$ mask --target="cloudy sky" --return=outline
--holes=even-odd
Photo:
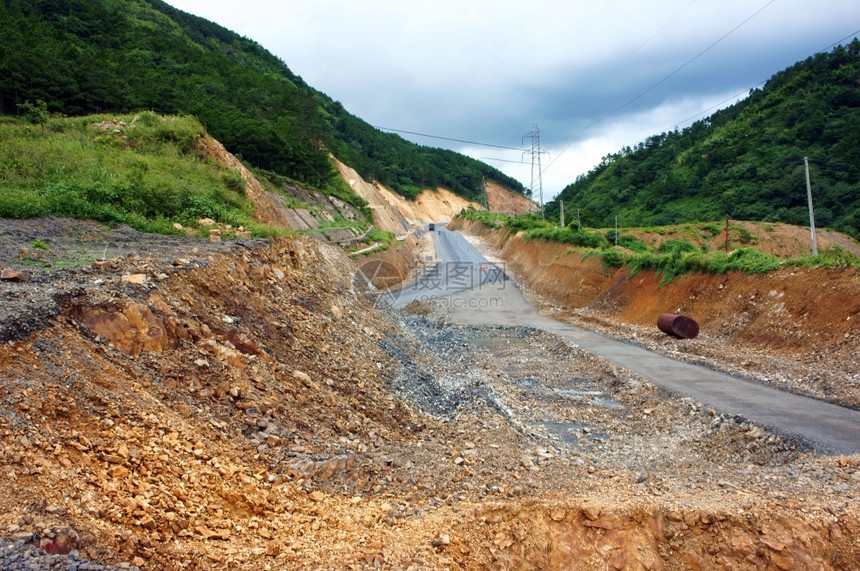
[[[687,125],[739,100],[775,73],[850,36],[860,34],[860,8],[855,0],[491,0],[270,0],[166,0],[173,6],[213,21],[255,41],[278,56],[310,85],[342,103],[351,113],[378,127],[421,134],[400,133],[405,138],[424,145],[448,148],[483,160],[532,187],[532,169],[530,134],[536,124],[540,132],[542,188],[545,202],[600,161],[601,157],[644,140],[647,136]]]

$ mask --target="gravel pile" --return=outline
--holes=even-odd
[[[45,570],[58,571],[139,571],[138,567],[130,565],[115,567],[107,567],[88,560],[80,556],[77,551],[73,550],[67,554],[49,554],[32,543],[35,539],[33,535],[28,534],[24,537],[13,539],[6,539],[0,538],[0,569],[7,571],[41,571]]]

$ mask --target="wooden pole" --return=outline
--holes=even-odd
[[[814,216],[812,196],[810,176],[809,168],[808,157],[804,157],[807,193],[811,235],[812,247],[813,256],[818,254]]]

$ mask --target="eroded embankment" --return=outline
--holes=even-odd
[[[765,275],[746,275],[736,272],[719,275],[699,274],[682,276],[661,287],[659,277],[652,271],[643,271],[632,277],[625,268],[607,271],[597,258],[582,260],[582,253],[563,244],[524,240],[506,230],[494,231],[477,222],[457,219],[450,227],[483,237],[519,273],[526,286],[541,299],[550,303],[543,308],[555,317],[579,323],[690,360],[707,362],[711,366],[854,408],[860,407],[860,347],[857,330],[860,313],[860,274],[854,269],[785,268]],[[696,340],[677,340],[664,336],[656,327],[657,318],[664,313],[680,313],[695,319],[702,329]]]
[[[204,242],[150,243],[151,254],[118,257],[103,271],[89,268],[36,276],[29,282],[3,285],[5,320],[45,294],[56,302],[16,339],[0,344],[0,475],[0,535],[62,553],[72,550],[103,562],[127,562],[143,569],[458,568],[680,569],[721,567],[849,569],[860,557],[855,489],[860,466],[857,457],[819,457],[744,422],[662,394],[649,385],[546,334],[525,330],[460,328],[373,308],[342,251],[306,240],[287,239],[270,244],[238,243],[204,251]]]

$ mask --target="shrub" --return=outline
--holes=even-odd
[[[643,241],[638,239],[632,235],[628,234],[622,234],[618,236],[618,245],[633,251],[636,252],[642,253],[650,251],[649,246]]]
[[[752,233],[747,229],[743,227],[739,229],[740,238],[739,239],[742,244],[746,244],[755,243],[754,237]]]
[[[501,213],[489,211],[479,211],[472,207],[461,210],[457,217],[462,219],[478,221],[491,228],[500,229],[509,223],[510,217]]]
[[[722,232],[721,228],[715,224],[706,224],[699,227],[704,231],[710,234],[712,238],[713,238],[721,234]]]
[[[617,250],[613,249],[595,250],[594,249],[584,251],[581,258],[583,261],[593,257],[601,258],[602,263],[604,270],[609,271],[624,266],[627,261],[623,253]],[[570,255],[576,251],[572,249],[565,253]]]
[[[525,231],[537,228],[548,228],[552,226],[549,222],[542,218],[539,213],[532,212],[530,213],[520,214],[512,217],[508,220],[507,225],[514,233]]]
[[[0,193],[0,218],[24,219],[37,217],[45,215],[47,211],[41,196],[33,192],[20,189],[4,189]]]
[[[686,240],[672,239],[668,239],[661,243],[659,247],[659,252],[673,254],[677,255],[686,252],[694,252],[699,249],[692,243]]]
[[[542,239],[554,242],[569,244],[582,247],[593,248],[597,248],[608,247],[609,244],[603,236],[583,230],[574,230],[568,227],[563,228],[557,227],[549,228],[537,228],[527,231],[524,236],[526,240]]]

